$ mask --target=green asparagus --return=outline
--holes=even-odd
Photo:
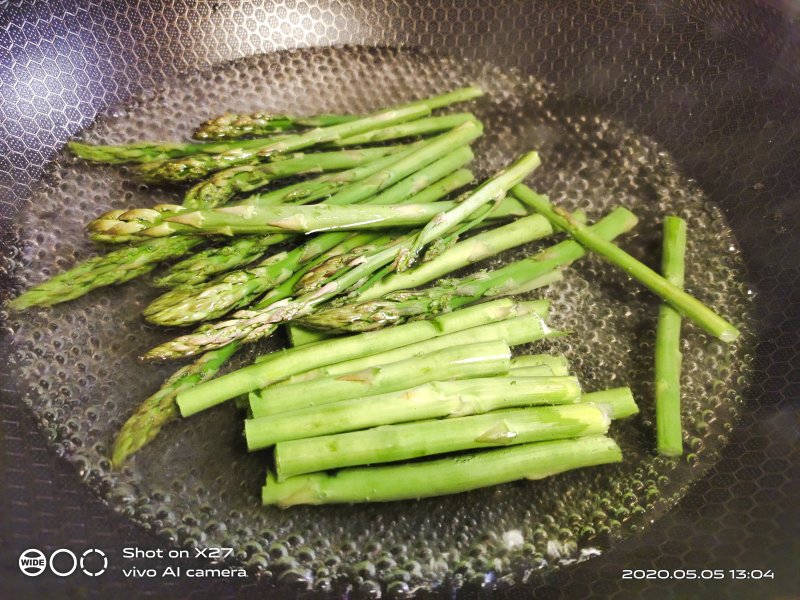
[[[514,376],[527,377],[545,375],[565,376],[569,374],[569,366],[566,357],[562,355],[537,354],[533,355],[525,355],[512,358],[510,370]]]
[[[439,380],[473,378],[507,373],[510,367],[510,352],[508,344],[498,340],[443,349],[392,363],[383,364],[358,371],[292,384],[275,385],[250,396],[250,407],[253,417],[257,417],[303,409],[309,409],[344,400],[396,391]]]
[[[293,477],[279,483],[273,472],[268,473],[266,483],[262,490],[262,504],[286,507],[296,505],[408,500],[462,492],[523,479],[536,480],[574,469],[622,461],[622,451],[612,439],[600,436],[588,436],[572,440],[560,440],[518,445],[507,448],[470,453],[434,460],[395,465],[344,469],[333,474],[318,473]]]
[[[208,120],[203,123],[194,131],[193,138],[200,140],[222,140],[243,138],[249,136],[261,136],[292,129],[305,128],[326,127],[355,120],[359,116],[349,115],[332,115],[325,114],[307,117],[301,117],[261,112],[246,114],[228,113]]]
[[[680,386],[680,377],[682,357],[680,347],[681,314],[670,305],[662,304],[659,308],[655,352],[655,403],[658,453],[668,456],[680,456],[682,452],[682,440]],[[662,275],[669,283],[679,289],[683,288],[684,274],[684,262],[686,243],[686,223],[680,217],[666,216],[663,226]]]
[[[567,211],[552,206],[546,196],[539,195],[525,185],[518,185],[512,191],[518,199],[546,217],[556,226],[566,231],[584,246],[624,270],[680,313],[693,321],[707,332],[725,342],[732,342],[738,338],[739,332],[734,326],[697,299],[682,290],[611,242],[597,237],[586,227],[575,221]]]
[[[381,426],[366,430],[278,442],[275,447],[275,469],[278,482],[302,474],[354,466],[401,461],[451,452],[605,434],[611,420],[601,409],[590,404],[574,404],[497,411],[479,415]]]
[[[631,390],[627,387],[620,387],[591,393],[585,393],[581,398],[581,403],[591,403],[601,408],[608,414],[611,419],[615,420],[628,417],[638,413],[639,409],[635,402]]]

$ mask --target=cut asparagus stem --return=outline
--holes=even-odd
[[[151,271],[160,262],[185,255],[204,241],[200,238],[182,237],[149,240],[134,246],[124,247],[104,255],[92,257],[74,267],[47,280],[26,291],[8,304],[9,309],[19,311],[35,306],[50,306],[78,298],[97,288],[120,284]]]
[[[183,206],[189,208],[197,208],[209,206],[217,206],[227,203],[237,194],[251,192],[267,185],[276,180],[297,175],[335,171],[350,170],[389,155],[394,155],[407,149],[407,146],[385,146],[380,148],[310,153],[299,153],[289,156],[285,159],[269,163],[231,168],[216,173],[190,188],[184,196]]]
[[[331,340],[326,342],[276,353],[270,360],[260,362],[199,385],[178,395],[177,400],[182,416],[186,417],[211,407],[239,395],[262,388],[300,372],[392,349],[430,339],[479,325],[508,319],[542,309],[542,303],[517,303],[504,299],[438,316],[430,321],[418,321],[386,330]]]
[[[308,381],[320,377],[338,375],[367,368],[373,366],[403,360],[445,348],[464,344],[503,340],[512,346],[528,343],[561,334],[549,328],[544,322],[547,304],[525,315],[495,323],[488,323],[477,326],[466,331],[460,331],[378,353],[370,354],[351,360],[344,360],[316,369],[310,369],[285,380],[288,384],[300,381]],[[270,354],[256,360],[270,360]],[[331,342],[341,338],[330,338]]]
[[[572,440],[550,441],[471,453],[435,460],[396,465],[345,469],[333,474],[318,473],[290,478],[280,483],[270,471],[261,495],[263,504],[285,507],[296,505],[365,502],[383,502],[437,496],[467,491],[523,479],[536,480],[574,469],[622,461],[622,451],[610,437],[588,436]]]
[[[146,179],[160,181],[183,181],[200,178],[214,171],[261,160],[265,161],[272,160],[275,156],[297,151],[313,146],[337,141],[353,135],[419,118],[428,115],[433,108],[470,99],[483,94],[476,88],[465,88],[450,93],[392,108],[381,110],[349,122],[310,130],[295,135],[283,136],[276,141],[267,141],[261,146],[250,146],[245,150],[237,149],[213,155],[202,154],[155,163],[141,173]]]
[[[611,419],[615,420],[631,416],[639,412],[631,391],[628,387],[620,387],[584,394],[581,399],[581,403],[589,403],[594,404],[603,409],[608,414]]]
[[[290,345],[293,347],[298,347],[324,340],[330,337],[324,333],[302,327],[292,323],[285,325]]]
[[[278,442],[319,436],[397,423],[445,417],[465,416],[484,413],[494,410],[540,404],[563,404],[579,402],[580,387],[575,377],[536,377],[532,378],[488,377],[450,381],[437,381],[408,389],[293,410],[245,420],[245,434],[249,451],[265,448]]]
[[[681,456],[683,449],[681,419],[680,378],[682,357],[680,347],[681,314],[668,304],[663,304],[659,307],[655,353],[655,403],[658,453],[668,456]],[[663,277],[673,286],[682,290],[684,279],[684,261],[686,245],[686,223],[678,217],[668,215],[663,222],[662,270]]]
[[[565,376],[569,374],[569,365],[565,356],[561,355],[539,354],[533,355],[525,355],[512,358],[510,369],[515,376],[529,376],[548,375]]]
[[[242,310],[233,314],[231,318],[199,331],[179,337],[153,349],[146,354],[145,358],[172,358],[191,355],[224,345],[236,339],[252,342],[273,334],[276,325],[295,320],[312,312],[320,305],[335,297],[351,291],[356,291],[376,273],[393,262],[404,252],[412,247],[417,235],[399,237],[395,242],[362,255],[345,270],[334,275],[329,281],[319,288],[263,310]],[[509,185],[525,176],[531,166],[530,157],[524,157],[500,173],[499,180],[503,185]],[[484,184],[463,202],[474,204],[484,196],[487,201],[501,190],[502,186]],[[452,211],[448,211],[443,219],[453,228],[458,227],[458,221],[450,213],[462,214],[459,203]],[[466,123],[453,131],[472,125]],[[434,204],[421,206],[426,209]],[[396,209],[408,207],[399,205]]]
[[[178,418],[179,414],[175,402],[175,398],[178,392],[192,387],[198,383],[212,378],[226,361],[236,352],[238,344],[231,344],[223,348],[205,354],[190,364],[176,371],[161,387],[157,392],[146,399],[134,412],[123,425],[116,437],[112,451],[112,464],[118,467],[131,455],[156,437],[164,425]]]
[[[498,411],[480,415],[382,426],[365,430],[280,442],[275,447],[275,468],[278,481],[302,474],[348,467],[408,460],[451,452],[605,434],[608,430],[610,419],[602,409],[589,404],[574,404]]]
[[[340,375],[292,384],[275,385],[250,396],[250,407],[253,417],[315,407],[350,399],[386,393],[405,389],[433,381],[482,377],[507,373],[510,365],[510,352],[508,344],[502,341],[493,341],[443,349],[428,354]]]
[[[360,117],[353,115],[319,115],[308,117],[300,117],[260,112],[247,114],[239,114],[227,113],[204,122],[194,131],[193,138],[201,140],[221,140],[238,139],[250,136],[261,136],[292,129],[315,127],[326,127],[355,120]]]
[[[289,252],[273,256],[257,267],[227,274],[209,284],[195,288],[181,287],[170,291],[156,299],[144,311],[145,317],[155,324],[183,326],[222,316],[233,309],[248,305],[252,300],[288,278],[304,264],[344,241],[350,234],[333,232],[317,236]],[[413,202],[417,199],[416,195],[408,197],[428,181],[439,179],[471,160],[473,155],[469,147],[463,147],[443,157],[397,183],[366,202],[377,205],[389,201]],[[379,235],[356,235],[357,244],[350,243],[347,249],[336,255],[341,260],[348,261],[349,253],[358,248],[362,252],[372,244],[383,244],[389,241]],[[457,181],[472,180],[472,173],[460,174]],[[432,194],[426,194],[422,200],[435,199]],[[338,202],[346,200],[333,198],[330,202]],[[302,277],[295,288],[302,282]]]
[[[399,255],[397,261],[397,271],[403,271],[410,267],[415,261],[420,251],[430,243],[446,233],[486,204],[492,201],[498,202],[503,199],[509,189],[520,182],[541,164],[538,153],[530,152],[523,155],[511,165],[488,180],[454,209],[444,213],[426,225],[416,236],[412,244]]]
[[[580,243],[615,265],[621,268],[638,281],[683,315],[689,318],[707,332],[725,342],[731,342],[737,339],[739,332],[735,327],[704,304],[668,281],[663,277],[612,243],[597,237],[586,227],[575,221],[567,211],[552,206],[546,196],[538,194],[526,186],[518,185],[511,190],[518,199],[546,217],[555,225],[566,231]]]

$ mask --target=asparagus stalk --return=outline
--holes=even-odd
[[[448,115],[428,117],[414,120],[348,137],[337,143],[331,144],[341,147],[345,147],[370,144],[429,134],[449,130],[469,121],[477,121],[472,113],[458,113]]]
[[[434,338],[479,325],[508,319],[542,309],[542,303],[515,303],[509,300],[500,300],[438,316],[434,320],[413,322],[391,329],[326,341],[320,344],[286,350],[275,354],[268,360],[252,365],[199,385],[178,395],[177,402],[183,417],[189,416],[239,395],[263,388],[275,382],[307,370],[373,354]]]
[[[543,303],[529,314],[495,323],[488,323],[464,331],[460,331],[428,340],[349,360],[344,360],[319,368],[309,369],[286,379],[286,383],[295,383],[301,381],[308,381],[321,377],[338,375],[371,367],[377,365],[403,360],[445,348],[464,344],[486,342],[497,340],[506,341],[510,347],[560,335],[560,332],[550,329],[544,321],[548,305]],[[257,358],[257,363],[271,360],[270,355]],[[378,331],[359,335],[375,335]],[[532,306],[543,301],[533,301]],[[333,341],[339,338],[332,338],[327,341]],[[394,331],[396,328],[382,331]],[[412,323],[399,326],[404,327]],[[434,318],[440,318],[446,314]]]
[[[725,342],[732,342],[739,336],[739,332],[735,327],[704,304],[682,290],[611,242],[599,238],[586,227],[575,221],[567,211],[552,206],[546,196],[539,195],[525,185],[518,185],[512,191],[518,199],[546,217],[556,226],[566,231],[580,243],[612,263],[624,270],[680,313],[693,321],[707,332]]]
[[[531,289],[531,284],[539,285],[541,276],[548,272],[542,268],[551,268],[553,261],[553,253],[560,245],[543,252],[550,260],[540,260],[542,253],[510,264],[500,269],[445,282],[440,285],[420,291],[392,292],[379,298],[325,309],[303,317],[298,321],[304,326],[325,331],[348,332],[373,330],[423,314],[451,310],[472,302],[501,295],[518,294]],[[611,237],[631,227],[635,220],[632,214],[622,209],[612,213],[594,227],[602,236],[610,232]],[[436,272],[440,262],[447,264],[448,253],[460,257],[459,244],[429,264],[428,271]],[[407,283],[409,279],[422,280],[428,275],[427,270],[422,277],[414,276],[414,271],[400,273],[392,284]],[[502,227],[495,231],[482,234],[482,241],[497,238],[503,241]],[[523,227],[516,229],[523,234],[532,227],[533,215],[519,221],[526,221]],[[573,256],[568,252],[561,254],[556,252],[555,261]]]
[[[307,438],[398,423],[445,417],[467,416],[501,409],[540,404],[563,404],[579,402],[580,387],[575,377],[542,377],[526,378],[506,377],[467,378],[459,381],[436,381],[407,389],[293,410],[245,420],[245,434],[249,451],[265,448],[281,441]]]
[[[149,358],[165,358],[190,355],[224,345],[236,339],[252,342],[271,334],[275,329],[275,325],[297,319],[314,311],[318,305],[361,285],[382,268],[388,265],[413,246],[417,236],[407,236],[363,256],[342,273],[338,273],[320,288],[282,303],[277,303],[265,310],[242,310],[233,314],[231,318],[199,331],[177,338],[150,351],[145,356]],[[503,171],[491,185],[484,184],[446,215],[454,212],[458,216],[464,216],[461,206],[465,203],[481,205],[502,190],[502,185],[510,185],[522,179],[538,161],[528,154]],[[444,216],[444,222],[455,228],[458,224],[458,219],[452,216]],[[436,205],[432,204],[415,207],[419,209],[427,209]],[[412,205],[402,205],[394,209],[407,209]],[[471,123],[467,123],[454,130],[468,127]],[[369,207],[374,210],[381,207]]]
[[[325,333],[303,327],[289,322],[285,327],[290,344],[292,347],[296,347],[318,342],[328,338],[329,337]]]
[[[607,413],[611,419],[615,420],[631,416],[639,412],[631,391],[628,387],[619,387],[606,390],[584,394],[581,398],[581,403],[588,403],[593,404],[599,407]]]
[[[347,467],[400,461],[459,451],[605,434],[611,421],[604,411],[590,404],[574,404],[498,411],[479,415],[381,426],[365,430],[279,442],[275,446],[275,469],[278,482],[298,475]]]
[[[263,187],[276,180],[296,175],[334,171],[349,170],[373,162],[377,159],[407,150],[407,146],[386,146],[378,148],[310,153],[297,153],[280,160],[263,164],[235,167],[214,173],[209,178],[198,183],[188,190],[184,197],[183,206],[190,208],[222,205],[231,200],[236,194],[250,192]]]
[[[178,418],[179,414],[175,402],[175,398],[178,392],[191,387],[214,376],[222,366],[238,348],[238,344],[231,344],[218,350],[204,354],[199,359],[175,372],[161,387],[157,392],[146,399],[123,425],[116,437],[112,451],[112,464],[118,467],[130,456],[156,437],[164,425]]]
[[[339,115],[325,114],[308,117],[301,117],[261,112],[246,114],[228,113],[208,120],[203,123],[194,131],[193,138],[200,140],[223,140],[238,139],[250,136],[261,136],[292,129],[315,127],[326,127],[352,121],[359,117],[352,115]]]
[[[256,297],[287,279],[301,266],[331,248],[343,242],[350,234],[343,232],[333,232],[320,235],[287,253],[281,253],[268,259],[258,267],[237,271],[224,275],[210,284],[193,288],[185,287],[176,288],[154,300],[144,311],[146,318],[155,324],[170,325],[185,325],[221,316],[233,309],[247,305]],[[438,179],[472,159],[472,151],[467,147],[463,147],[436,161],[392,186],[367,202],[376,205],[389,201],[404,199],[409,201],[408,195],[429,181]],[[369,235],[352,238],[359,241],[338,255],[342,261],[350,261],[351,253],[357,250],[363,253],[369,244],[385,244],[389,239]],[[472,179],[471,172],[456,172],[461,174],[446,186],[437,188],[438,193],[448,190],[452,184]],[[430,192],[420,199],[425,201],[436,199]],[[295,284],[295,289],[304,282],[302,278]],[[416,194],[410,200],[415,202]]]
[[[120,284],[151,271],[159,262],[187,254],[195,247],[202,243],[202,239],[195,237],[153,239],[134,246],[124,247],[107,254],[92,257],[65,272],[61,273],[26,291],[8,304],[9,309],[19,311],[35,306],[49,306],[75,299],[101,287]]]
[[[622,451],[612,439],[600,436],[588,436],[574,440],[560,440],[521,445],[466,454],[434,460],[395,465],[345,469],[333,474],[317,473],[290,478],[279,483],[273,472],[268,473],[266,483],[262,490],[263,505],[277,505],[283,507],[306,504],[322,504],[408,500],[463,492],[523,479],[536,480],[574,469],[622,461]]]
[[[680,392],[680,375],[682,358],[680,347],[681,314],[668,304],[662,304],[659,308],[658,321],[656,333],[655,364],[655,399],[658,453],[668,456],[680,456],[682,452],[682,438]],[[684,274],[684,262],[686,243],[686,223],[678,217],[668,216],[664,219],[663,230],[662,273],[668,283],[679,289],[683,288]]]
[[[510,366],[510,352],[508,344],[500,340],[447,348],[396,362],[381,365],[332,377],[324,377],[312,381],[272,386],[250,397],[250,407],[253,417],[313,408],[340,401],[398,391],[433,381],[482,377],[507,373]]]
[[[565,376],[569,374],[569,366],[566,357],[562,355],[536,354],[534,355],[525,355],[512,358],[511,364],[510,368],[514,376],[527,377],[545,375]]]
[[[213,171],[262,160],[272,160],[274,156],[297,151],[313,146],[337,141],[353,135],[419,118],[428,115],[433,108],[470,99],[483,94],[478,88],[464,88],[450,93],[391,108],[378,111],[352,121],[327,127],[317,128],[271,141],[267,140],[260,147],[252,145],[243,150],[239,148],[213,155],[199,154],[188,157],[168,160],[150,165],[139,173],[146,179],[160,181],[185,181],[202,177]]]
[[[396,271],[403,271],[410,267],[415,261],[420,251],[427,245],[440,237],[489,202],[493,201],[498,202],[504,198],[507,191],[513,186],[518,184],[541,164],[538,153],[530,152],[525,154],[514,163],[485,182],[481,186],[454,209],[440,215],[425,226],[416,236],[409,248],[404,248],[397,258]]]

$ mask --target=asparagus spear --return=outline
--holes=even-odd
[[[467,491],[523,479],[536,480],[574,469],[622,461],[622,451],[612,439],[600,436],[588,436],[574,440],[561,440],[519,445],[507,448],[470,453],[436,460],[384,466],[344,469],[334,474],[318,473],[294,477],[278,482],[274,474],[269,472],[262,493],[262,504],[285,507],[304,504],[324,504],[358,502],[383,502],[437,496]]]
[[[292,347],[296,347],[318,342],[328,338],[329,337],[325,333],[303,327],[293,323],[288,323],[285,327],[290,344]]]
[[[472,113],[458,113],[454,114],[422,118],[348,137],[332,144],[341,147],[345,147],[390,141],[410,137],[435,133],[451,129],[469,121],[477,121]]]
[[[508,344],[500,340],[447,348],[396,362],[381,365],[332,377],[325,377],[307,382],[272,386],[250,397],[250,408],[254,417],[316,407],[354,398],[398,391],[433,381],[482,377],[507,373],[510,366],[510,352]]]
[[[304,174],[348,170],[373,162],[377,159],[408,150],[407,146],[386,146],[378,148],[310,153],[297,153],[286,157],[285,159],[263,164],[235,167],[214,173],[209,178],[198,183],[188,190],[184,197],[183,206],[190,208],[198,208],[208,206],[218,206],[226,203],[237,194],[249,192],[259,189],[278,179]]]
[[[532,257],[515,262],[499,269],[445,282],[438,286],[419,291],[392,292],[377,299],[344,305],[322,310],[303,317],[299,321],[302,325],[325,331],[351,332],[377,329],[422,314],[451,310],[469,303],[496,296],[522,293],[531,289],[531,284],[539,285],[541,276],[551,270],[555,261],[560,266],[575,255],[571,246],[560,244]],[[624,209],[618,209],[593,227],[598,237],[613,236],[631,227],[636,221],[632,214]],[[401,285],[409,279],[424,279],[429,273],[417,278],[413,271],[398,274],[393,284],[400,280]],[[437,263],[448,257],[446,253],[431,263],[429,269],[434,271]],[[519,221],[528,221],[520,232],[531,227],[532,216]],[[482,234],[482,240],[493,239],[492,231]],[[500,227],[493,237],[504,238]],[[458,244],[449,251],[458,257]],[[543,255],[550,260],[540,260]]]
[[[395,242],[363,255],[344,272],[336,274],[333,278],[318,289],[272,306],[265,310],[242,310],[233,314],[231,318],[190,334],[179,337],[153,349],[146,354],[145,358],[166,358],[190,355],[227,344],[231,341],[239,339],[249,342],[258,340],[275,331],[275,325],[297,319],[315,310],[318,305],[361,285],[371,276],[411,248],[419,236],[415,235],[398,238]],[[436,221],[449,223],[451,227],[457,227],[459,218],[469,216],[460,209],[464,204],[479,207],[497,195],[505,186],[509,186],[525,177],[539,162],[536,153],[528,153],[489,182],[483,185],[460,204]],[[415,210],[428,209],[436,204],[417,206]],[[413,205],[402,205],[394,208],[407,210]],[[468,127],[469,122],[456,129]],[[374,210],[382,207],[368,207]],[[447,204],[441,201],[438,205]]]
[[[470,99],[481,95],[482,91],[476,88],[464,88],[450,93],[375,112],[352,121],[326,127],[313,129],[273,141],[268,140],[260,147],[250,146],[243,150],[239,148],[215,155],[199,154],[188,157],[168,160],[148,166],[147,170],[141,170],[140,174],[147,179],[159,181],[183,181],[200,178],[214,171],[260,160],[271,160],[276,155],[285,154],[320,144],[334,142],[353,135],[411,120],[428,115],[432,109],[445,105]]]
[[[605,434],[610,423],[609,417],[600,409],[590,404],[573,404],[497,411],[486,414],[381,426],[365,430],[278,442],[275,447],[275,469],[278,482],[302,474],[354,466],[401,461],[451,452]]]
[[[682,452],[682,439],[680,393],[680,375],[682,358],[680,348],[681,314],[668,304],[662,304],[659,308],[655,354],[655,399],[658,453],[668,456],[680,456]],[[686,240],[686,223],[678,217],[668,216],[664,220],[663,229],[662,274],[668,283],[680,289],[683,287]]]
[[[509,300],[499,300],[492,302],[442,315],[430,321],[417,321],[386,330],[331,340],[320,344],[287,350],[273,355],[271,359],[252,365],[199,385],[178,395],[177,401],[182,416],[189,416],[239,395],[261,388],[300,372],[392,349],[430,339],[479,325],[503,320],[542,309],[542,303],[515,303]]]
[[[549,337],[560,336],[560,332],[550,329],[544,322],[546,304],[542,304],[540,310],[536,310],[529,314],[495,323],[489,323],[472,328],[468,331],[460,331],[428,340],[349,360],[344,360],[319,368],[308,369],[287,378],[285,383],[293,383],[315,379],[319,377],[338,375],[367,368],[373,366],[402,360],[444,348],[464,344],[503,340],[512,346],[528,343]],[[271,354],[256,359],[257,363],[271,360]],[[332,338],[324,343],[335,341],[340,338]],[[390,332],[397,329],[393,328],[382,331]],[[446,313],[434,318],[442,318]],[[407,327],[410,323],[397,327]],[[374,335],[376,332],[361,335]]]
[[[283,412],[245,420],[245,434],[249,451],[265,448],[281,441],[313,437],[397,423],[453,416],[464,416],[485,413],[494,410],[539,404],[562,404],[579,402],[580,387],[575,377],[541,377],[527,378],[505,377],[466,378],[458,381],[436,381],[411,388]]]
[[[315,127],[324,127],[349,122],[359,117],[352,115],[339,115],[325,114],[308,117],[301,117],[261,112],[246,114],[228,113],[208,120],[203,123],[194,131],[193,138],[201,140],[208,140],[237,139],[249,136],[261,136],[292,129]]]
[[[739,332],[735,327],[704,304],[668,281],[657,273],[631,256],[611,242],[598,238],[587,228],[574,220],[567,211],[552,206],[546,196],[539,195],[525,185],[517,185],[512,191],[518,199],[546,217],[556,226],[566,231],[585,247],[595,252],[613,264],[621,268],[657,295],[681,314],[688,317],[707,332],[725,342],[732,342],[739,336]]]
[[[562,355],[536,354],[534,355],[525,355],[512,358],[511,364],[510,368],[514,376],[527,377],[545,375],[565,376],[569,374],[569,366],[566,357]]]
[[[92,257],[72,268],[26,291],[8,304],[9,309],[19,311],[35,306],[49,306],[78,298],[97,288],[119,284],[149,272],[161,261],[187,254],[193,248],[202,243],[201,238],[184,236],[180,238],[170,238],[149,240],[135,246],[121,248],[108,254]]]
[[[288,278],[301,266],[327,250],[343,242],[349,234],[344,232],[333,232],[320,235],[287,253],[282,253],[271,257],[255,268],[237,271],[224,275],[210,284],[191,288],[183,286],[170,291],[153,301],[144,311],[145,317],[153,323],[164,325],[185,325],[221,316],[233,309],[245,306],[256,297]],[[408,195],[429,181],[438,179],[472,159],[472,151],[467,147],[463,147],[436,161],[392,186],[368,201],[369,204],[379,205],[389,201],[402,199],[412,201],[416,200],[416,195],[408,199]],[[385,244],[389,239],[367,235],[357,236],[358,244],[351,244],[349,250],[337,255],[344,261],[351,260],[349,252],[357,250],[364,252],[368,244]],[[472,174],[468,172],[460,175],[457,181],[472,180]],[[329,203],[341,202],[345,197],[333,197]],[[435,197],[427,193],[422,200],[426,201]],[[450,187],[438,187],[440,193]],[[302,277],[294,288],[302,284]]]
[[[639,410],[636,404],[631,391],[628,387],[620,387],[601,391],[583,394],[581,398],[581,403],[588,403],[596,405],[606,412],[610,418],[616,420],[637,414]]]

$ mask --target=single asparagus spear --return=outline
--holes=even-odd
[[[463,331],[459,331],[432,339],[349,360],[344,360],[320,368],[310,369],[286,378],[285,383],[293,383],[360,370],[374,366],[402,360],[456,345],[503,340],[510,346],[514,346],[560,335],[560,332],[550,329],[544,321],[546,314],[546,304],[542,304],[541,309],[522,316],[495,323],[489,323]],[[258,363],[271,360],[271,354],[256,359]],[[333,341],[339,338],[331,338],[326,341]]]
[[[557,440],[482,451],[434,460],[395,465],[344,469],[334,474],[318,473],[294,477],[279,483],[272,472],[268,473],[266,483],[262,490],[262,504],[285,507],[306,504],[322,504],[408,500],[463,492],[523,479],[536,480],[574,469],[622,461],[622,451],[612,439],[600,436],[588,436],[572,440]]]
[[[49,306],[78,298],[97,288],[122,283],[151,271],[159,262],[187,254],[193,248],[202,243],[202,239],[187,236],[179,238],[170,238],[149,240],[135,246],[124,247],[107,254],[92,257],[65,272],[61,273],[26,291],[8,304],[9,309],[19,311],[35,306]]]
[[[704,304],[668,281],[663,277],[612,243],[597,237],[586,227],[575,221],[567,211],[551,205],[547,197],[538,194],[526,186],[518,185],[512,191],[518,199],[546,217],[556,226],[566,231],[580,243],[625,271],[657,295],[681,314],[688,317],[707,332],[725,342],[732,342],[739,336],[739,332],[735,327]]]
[[[245,435],[249,451],[265,448],[281,441],[307,438],[397,423],[453,416],[463,416],[486,413],[492,410],[540,404],[562,404],[579,402],[580,387],[575,377],[542,377],[526,378],[504,377],[487,377],[449,381],[437,381],[408,389],[293,410],[245,420]]]
[[[449,130],[469,121],[477,121],[472,113],[458,113],[448,115],[428,117],[414,120],[348,137],[332,144],[341,147],[345,147],[370,144],[429,134]]]
[[[325,331],[348,332],[373,330],[423,314],[451,310],[472,302],[501,295],[516,294],[531,290],[531,283],[540,284],[539,278],[546,273],[542,267],[549,267],[551,261],[539,261],[540,254],[511,264],[499,269],[444,282],[440,285],[419,291],[392,292],[377,299],[342,305],[317,311],[298,320],[304,326]],[[610,215],[593,227],[603,235],[610,231],[613,237],[620,229],[629,228],[636,218],[624,209]],[[399,273],[398,278],[408,273],[405,279],[414,278],[414,271]],[[449,253],[446,253],[428,264],[434,265]],[[504,238],[499,227],[494,236],[500,239]],[[482,234],[484,240],[492,237],[492,231]],[[460,244],[448,251],[455,254]],[[551,257],[553,248],[543,251]],[[530,222],[521,231],[531,227]],[[521,220],[532,220],[533,216]]]
[[[263,164],[236,167],[214,173],[209,178],[198,183],[188,190],[184,197],[183,206],[190,208],[198,208],[206,206],[219,206],[231,200],[236,194],[250,192],[263,187],[276,180],[296,175],[353,169],[385,156],[393,155],[408,149],[406,146],[385,146],[383,147],[340,151],[292,154],[281,160]]]
[[[562,355],[537,354],[533,355],[525,355],[512,358],[510,370],[514,376],[526,377],[544,375],[548,375],[565,376],[569,374],[569,366],[566,357]]]
[[[290,345],[293,347],[297,347],[324,340],[329,337],[325,333],[303,327],[293,323],[288,323],[285,327]]]
[[[254,417],[316,407],[349,399],[392,392],[439,380],[459,379],[506,374],[510,366],[510,348],[503,340],[443,349],[427,354],[392,363],[385,364],[333,377],[325,377],[307,382],[272,386],[250,397],[250,408]]]
[[[478,88],[464,88],[450,93],[391,108],[378,111],[352,121],[326,127],[313,129],[294,135],[287,136],[272,142],[267,141],[260,147],[249,147],[245,150],[237,149],[213,155],[199,154],[183,158],[167,160],[153,165],[140,172],[146,179],[160,181],[183,181],[200,178],[214,171],[260,160],[271,160],[274,156],[297,151],[316,145],[332,142],[372,130],[427,116],[433,108],[470,99],[483,94]]]
[[[204,122],[194,131],[193,138],[200,140],[221,140],[238,139],[250,136],[261,136],[292,129],[323,127],[349,122],[360,117],[352,115],[339,115],[325,114],[307,117],[299,117],[287,115],[261,112],[246,114],[227,113]]]
[[[168,378],[158,391],[146,399],[123,425],[116,437],[112,451],[112,464],[118,467],[131,455],[155,438],[165,424],[178,418],[179,414],[175,402],[175,398],[178,392],[191,387],[214,376],[222,366],[238,348],[238,344],[231,344],[223,348],[205,354],[192,363],[181,368]]]
[[[451,452],[605,434],[611,421],[601,409],[589,404],[567,405],[506,410],[464,417],[381,426],[365,430],[280,442],[275,445],[275,468],[278,481],[302,474],[354,466],[401,461]]]
[[[271,334],[275,329],[275,325],[297,319],[315,310],[318,305],[352,289],[360,287],[374,274],[397,259],[403,252],[409,250],[418,238],[417,234],[399,238],[393,243],[363,255],[343,273],[338,273],[329,281],[319,288],[263,310],[242,310],[233,314],[231,318],[190,334],[179,337],[153,349],[146,354],[145,358],[166,358],[190,355],[224,345],[236,339],[252,342]],[[459,217],[466,216],[461,209],[464,203],[480,207],[499,193],[502,189],[525,177],[539,162],[534,152],[524,156],[474,192],[460,204],[446,213],[441,221],[457,227]],[[418,210],[448,203],[441,202],[435,204],[416,206]],[[408,209],[413,205],[400,205],[393,209]],[[469,122],[453,131],[470,126]],[[368,207],[374,210],[382,207]]]
[[[581,403],[590,403],[596,405],[606,412],[611,419],[615,420],[631,416],[639,412],[631,391],[628,387],[619,387],[591,393],[585,393],[581,398]]]
[[[681,314],[668,304],[663,304],[659,307],[655,353],[655,399],[658,453],[668,456],[680,456],[682,452],[682,437],[680,395],[680,377],[682,357],[680,347]],[[682,290],[684,278],[684,261],[686,245],[686,223],[680,217],[666,216],[663,225],[662,272],[664,278],[673,286]]]
[[[542,309],[542,303],[516,303],[505,299],[438,316],[434,320],[412,322],[395,328],[332,340],[316,345],[290,349],[273,355],[271,359],[257,363],[197,386],[178,395],[177,400],[182,416],[189,416],[239,395],[262,388],[300,372],[380,352],[430,339],[479,325],[508,319]]]
[[[415,261],[420,251],[426,246],[443,235],[455,226],[489,202],[502,200],[509,189],[518,184],[542,163],[537,152],[528,152],[521,157],[513,164],[482,184],[479,188],[462,202],[454,209],[440,215],[425,226],[416,236],[410,247],[403,250],[397,259],[396,271],[403,271],[409,268]]]

